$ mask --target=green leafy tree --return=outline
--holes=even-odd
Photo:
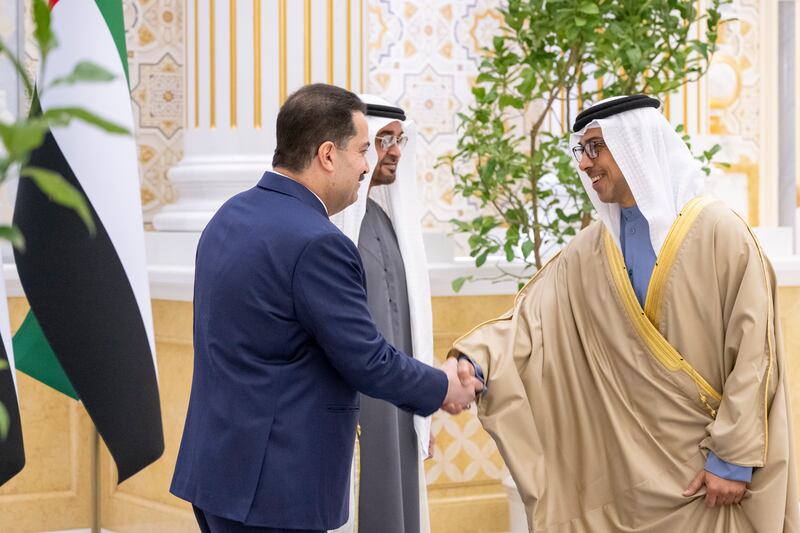
[[[674,91],[685,83],[699,80],[707,71],[716,44],[721,18],[720,8],[731,0],[712,0],[705,12],[698,12],[695,0],[511,0],[499,10],[505,24],[484,52],[476,84],[471,91],[476,102],[460,115],[459,138],[456,151],[442,159],[455,177],[455,193],[477,201],[482,214],[469,221],[452,220],[456,232],[465,234],[476,267],[483,266],[490,255],[503,254],[508,261],[521,260],[525,267],[519,276],[502,270],[499,279],[526,278],[541,265],[549,248],[563,244],[591,221],[591,205],[568,154],[568,133],[548,131],[546,123],[566,99],[564,124],[572,124],[569,102],[593,102],[605,96],[645,93],[658,97]],[[697,156],[706,167],[720,147],[715,147]],[[454,280],[453,286],[456,291],[472,276]]]
[[[46,86],[35,87],[16,54],[0,38],[0,60],[5,59],[11,63],[21,80],[32,106],[29,115],[9,123],[0,122],[0,186],[13,176],[33,180],[37,187],[54,202],[71,209],[83,220],[89,233],[94,235],[96,228],[85,196],[59,174],[50,170],[29,165],[31,154],[44,143],[45,136],[52,127],[67,126],[74,120],[79,120],[113,134],[130,135],[129,130],[111,122],[81,107],[59,107],[41,111],[38,101],[45,92],[54,87],[82,83],[108,82],[116,78],[113,74],[92,62],[79,62],[69,75],[54,80]],[[40,71],[45,73],[48,55],[58,45],[51,29],[51,15],[47,0],[33,0],[34,40],[39,51]],[[24,250],[25,240],[19,229],[11,225],[0,225],[0,238],[10,241],[15,248]],[[0,403],[0,438],[5,438],[9,428],[9,416],[4,406]],[[5,371],[9,368],[3,363],[0,371]]]

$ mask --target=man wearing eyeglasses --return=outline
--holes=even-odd
[[[774,272],[746,223],[722,203],[702,196],[704,173],[684,143],[658,109],[660,102],[643,94],[603,101],[578,114],[570,141],[579,174],[599,219],[583,230],[523,288],[509,313],[479,326],[453,344],[449,357],[459,357],[459,373],[469,380],[481,369],[487,386],[477,401],[479,418],[495,440],[523,498],[531,531],[642,532],[744,532],[779,533],[800,530],[797,488],[784,357],[776,311]]]
[[[372,95],[361,95],[367,107],[367,118],[372,145],[367,156],[372,175],[359,193],[359,201],[333,220],[357,243],[366,276],[368,306],[379,331],[392,343],[405,353],[427,364],[432,364],[433,350],[431,304],[416,185],[414,149],[414,125],[400,108]],[[429,417],[419,417],[405,412],[386,402],[361,395],[359,472],[354,484],[358,533],[425,533],[429,532],[427,498],[423,462],[432,452]]]

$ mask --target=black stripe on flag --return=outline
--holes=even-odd
[[[71,210],[50,201],[29,179],[20,180],[13,220],[26,238],[26,252],[15,252],[16,264],[24,291],[44,334],[117,464],[120,483],[160,457],[164,448],[158,389],[151,351],[142,317],[124,267],[106,230],[89,200],[90,207],[98,231],[93,238],[79,217]],[[48,133],[44,143],[32,155],[30,164],[58,172],[82,193],[83,188],[69,166],[52,134]],[[108,180],[115,180],[113,161],[109,161]]]
[[[25,463],[25,459],[19,409],[16,391],[11,370],[8,366],[8,356],[2,338],[0,338],[0,361],[5,361],[5,369],[0,371],[0,401],[8,413],[9,427],[5,440],[0,436],[0,485],[2,485],[22,470]]]

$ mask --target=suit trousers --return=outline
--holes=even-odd
[[[326,533],[325,530],[291,529],[274,528],[255,526],[250,526],[243,523],[216,516],[206,512],[193,505],[192,507],[199,526],[202,533]]]

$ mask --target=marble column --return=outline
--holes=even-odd
[[[275,145],[274,123],[280,105],[292,91],[307,83],[322,82],[335,84],[361,93],[366,82],[364,65],[366,52],[366,2],[362,0],[187,0],[186,5],[186,121],[184,158],[167,173],[177,192],[177,201],[167,206],[153,218],[153,226],[160,231],[200,231],[223,202],[233,195],[254,185],[270,165]]]

